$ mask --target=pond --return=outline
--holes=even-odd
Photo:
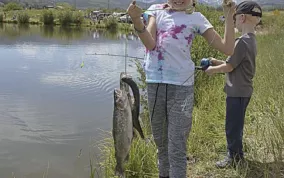
[[[34,26],[19,26],[15,24],[0,24],[0,133],[0,177],[11,177],[13,172],[16,178],[26,177],[31,178],[38,178],[43,176],[44,171],[48,170],[48,177],[72,178],[83,177],[88,177],[89,153],[91,145],[103,138],[100,134],[104,131],[110,131],[112,127],[113,95],[114,88],[119,86],[119,74],[125,70],[125,57],[101,55],[89,55],[95,53],[125,55],[125,50],[129,56],[144,57],[144,48],[140,40],[132,34],[127,34],[102,31],[86,28],[70,28]],[[127,72],[136,78],[137,74],[135,64],[127,57]],[[80,159],[76,158],[82,150]],[[95,146],[93,152],[98,152]],[[84,67],[80,67],[84,60]]]

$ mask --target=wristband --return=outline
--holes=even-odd
[[[134,25],[134,27],[135,31],[139,33],[144,33],[146,31],[146,27],[145,24],[142,30],[140,30],[136,29]]]

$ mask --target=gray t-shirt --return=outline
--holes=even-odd
[[[255,34],[251,33],[247,33],[236,39],[235,46],[234,54],[231,56],[227,58],[226,62],[231,64],[234,69],[230,72],[226,74],[226,83],[224,89],[224,90],[229,97],[249,97],[252,95],[253,91],[253,82],[252,80],[255,74],[255,61],[257,53],[257,47]]]

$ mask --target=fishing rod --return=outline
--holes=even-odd
[[[144,60],[144,58],[135,56],[130,56],[126,54],[126,55],[111,54],[109,53],[90,53],[85,55],[90,55],[105,56],[119,57],[132,58],[137,59]],[[197,70],[201,70],[205,71],[209,66],[212,66],[212,61],[211,63],[210,59],[207,58],[203,58],[203,60],[202,58],[199,66],[195,66],[196,71]]]
[[[84,54],[87,55],[91,55],[106,56],[121,57],[126,57],[139,59],[143,60],[145,58],[134,56],[125,55],[121,55],[106,53],[93,53],[89,54]]]

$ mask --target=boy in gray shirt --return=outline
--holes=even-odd
[[[227,143],[228,154],[225,159],[217,162],[216,167],[223,168],[243,160],[243,146],[242,142],[244,121],[246,110],[253,92],[253,82],[252,80],[255,74],[255,61],[257,53],[256,38],[254,33],[256,25],[259,23],[262,16],[262,9],[255,1],[244,1],[237,6],[234,18],[235,26],[243,35],[236,39],[234,53],[232,56],[228,57],[226,61],[223,61],[212,58],[210,58],[212,66],[208,67],[205,71],[208,75],[212,75],[216,73],[226,73],[226,83],[224,89],[227,96],[226,99],[226,122],[225,126]]]

